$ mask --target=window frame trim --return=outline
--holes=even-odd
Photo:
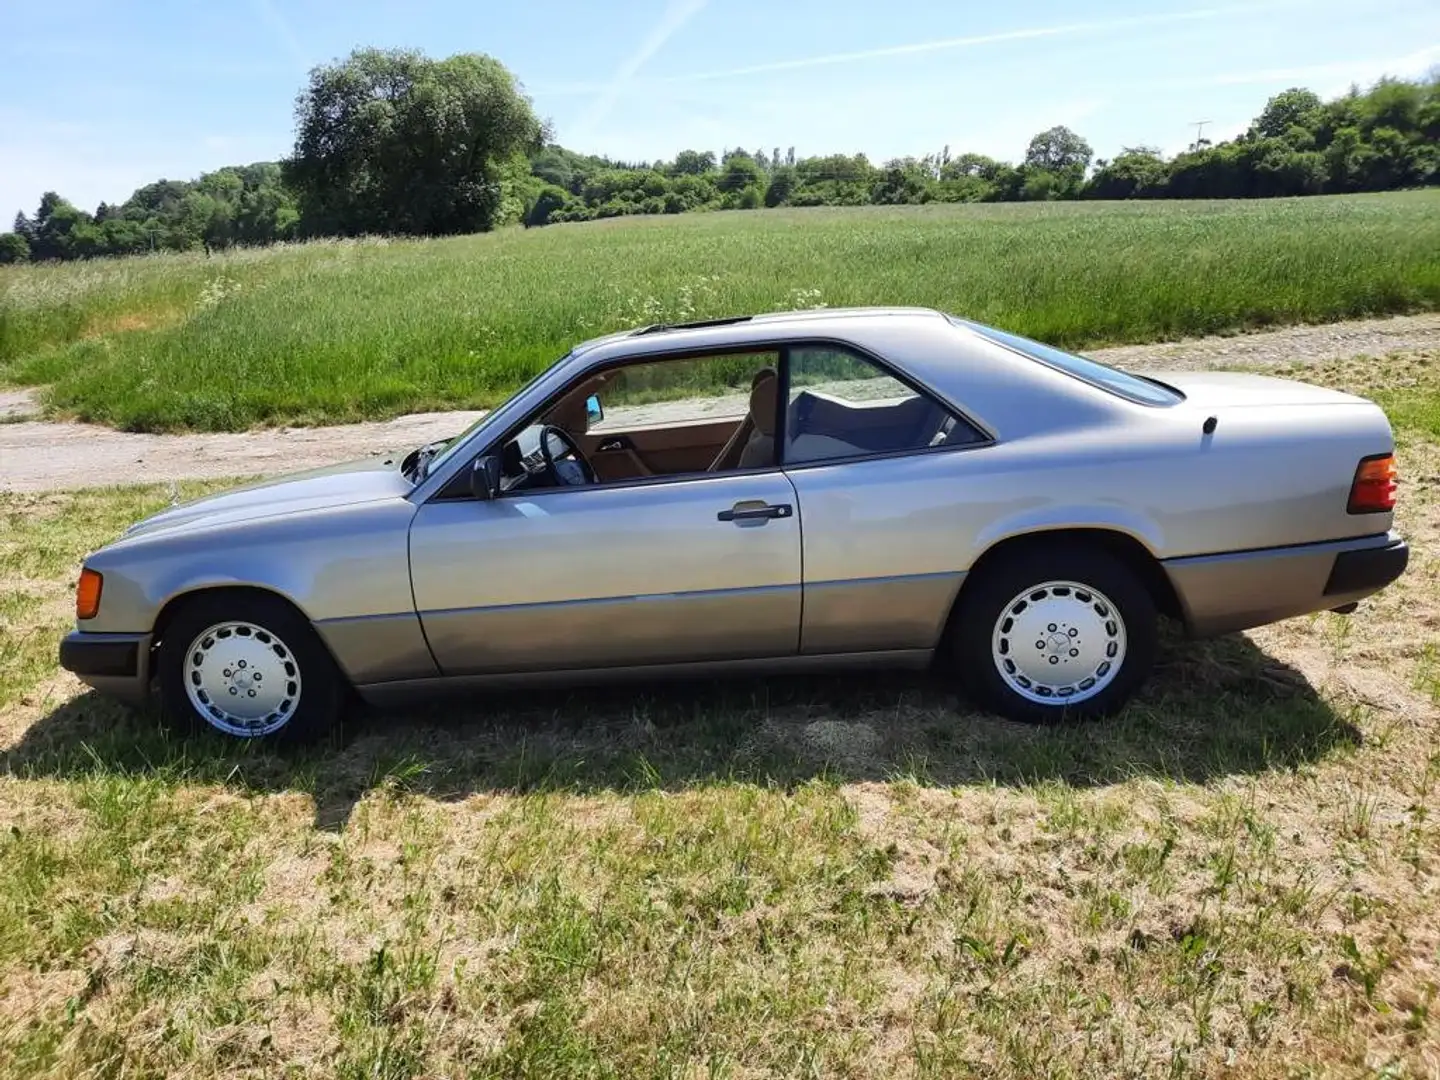
[[[608,490],[656,486],[726,476],[757,476],[870,461],[984,449],[997,445],[997,437],[947,398],[935,392],[872,351],[849,340],[819,335],[805,338],[758,339],[718,348],[696,346],[661,352],[624,353],[583,369],[525,414],[524,418],[486,442],[442,485],[423,503],[483,502],[604,488]],[[494,500],[479,500],[469,493],[469,476],[479,458],[495,452],[584,380],[617,368],[704,358],[740,355],[770,351],[778,356],[775,438],[775,447],[771,462],[763,466],[712,473],[707,470],[636,478],[606,483],[531,489],[497,495]],[[870,452],[810,462],[783,463],[792,349],[824,345],[853,353],[917,394],[931,400],[983,437],[971,443]]]
[[[823,339],[806,340],[791,343],[786,349],[780,390],[786,401],[780,412],[780,422],[777,426],[777,454],[781,469],[788,472],[875,460],[884,460],[948,452],[978,450],[994,446],[998,441],[994,433],[974,420],[953,402],[925,386],[871,351],[852,342]],[[928,399],[981,436],[978,440],[964,444],[916,447],[884,451],[868,451],[820,460],[789,463],[784,461],[784,421],[788,412],[791,353],[796,348],[804,348],[814,344],[835,345],[867,362],[920,396]]]

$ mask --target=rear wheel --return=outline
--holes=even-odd
[[[1077,720],[1114,713],[1134,694],[1152,668],[1156,648],[1157,616],[1154,602],[1142,580],[1123,563],[1105,551],[1082,548],[1066,551],[1031,546],[1000,557],[980,570],[981,577],[967,585],[957,608],[951,655],[961,679],[980,703],[1012,719],[1034,722]]]
[[[235,738],[307,741],[328,733],[337,718],[343,701],[343,681],[334,662],[309,623],[280,598],[260,594],[229,592],[199,595],[175,613],[165,630],[157,659],[164,715],[176,726],[185,730],[206,726]]]

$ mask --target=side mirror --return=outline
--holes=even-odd
[[[604,413],[602,405],[598,395],[591,394],[586,400],[587,420],[589,425],[593,425],[604,419]]]
[[[474,498],[487,501],[495,498],[500,494],[501,468],[499,457],[492,455],[487,455],[478,458],[473,462],[470,480],[471,493]]]

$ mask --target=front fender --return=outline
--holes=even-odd
[[[98,615],[80,625],[83,630],[98,632],[150,632],[161,609],[175,598],[198,590],[220,587],[252,587],[275,593],[287,599],[313,622],[414,613],[408,567],[408,527],[415,508],[403,499],[229,524],[217,527],[192,526],[125,539],[93,554],[85,563],[105,577]]]

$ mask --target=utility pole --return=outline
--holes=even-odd
[[[1210,120],[1204,120],[1190,123],[1197,128],[1197,136],[1192,148],[1196,150],[1200,150],[1204,126],[1213,122]]]

